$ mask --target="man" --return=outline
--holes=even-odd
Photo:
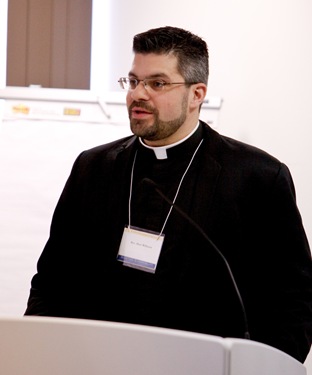
[[[77,158],[53,216],[50,237],[38,262],[38,272],[33,278],[26,314],[106,320],[165,327],[230,337],[247,337],[277,347],[303,362],[311,345],[311,255],[295,200],[295,191],[289,171],[285,165],[263,151],[221,135],[199,120],[199,111],[207,90],[208,70],[208,54],[206,42],[183,29],[164,27],[136,35],[133,42],[134,60],[128,76],[119,80],[122,87],[128,91],[127,100],[131,129],[134,135],[84,152]],[[167,201],[174,201],[174,209]]]

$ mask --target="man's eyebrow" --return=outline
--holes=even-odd
[[[159,78],[169,79],[169,76],[167,74],[163,73],[157,73],[150,75],[144,78],[144,79],[148,79]],[[134,73],[130,71],[128,74],[129,78],[130,77],[138,78],[138,76]]]

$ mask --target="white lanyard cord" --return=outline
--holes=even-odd
[[[160,237],[162,235],[163,231],[171,213],[179,192],[183,181],[185,176],[187,173],[192,163],[195,156],[203,141],[203,138],[197,147],[182,177],[178,186],[175,196],[173,200],[173,203],[170,208],[164,223],[160,233]]]
[[[131,229],[130,221],[131,219],[131,200],[132,194],[133,182],[133,178],[134,168],[136,160],[137,154],[137,150],[136,150],[132,166],[131,172],[130,189],[129,197],[128,208],[128,219],[129,225],[128,223],[128,228]]]
[[[161,236],[168,220],[178,195],[183,181],[195,157],[203,141],[203,138],[201,141],[194,152],[192,157],[184,173],[183,174],[178,186],[176,193],[172,202],[173,203],[170,208],[163,225],[161,231],[159,235],[159,237]],[[129,223],[128,228],[131,229],[130,221],[131,219],[131,202],[133,183],[133,176],[135,163],[137,155],[137,150],[134,157],[134,159],[131,172],[130,189],[128,209],[129,217]]]

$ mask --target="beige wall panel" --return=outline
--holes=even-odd
[[[68,1],[64,0],[53,0],[52,19],[52,29],[53,31],[51,37],[51,76],[51,87],[58,88],[66,88],[66,82],[67,62],[68,58],[67,54],[68,34]]]
[[[26,86],[26,74],[27,62],[26,58],[27,42],[27,0],[9,0],[8,5],[8,35],[7,58],[7,85],[16,86]]]
[[[91,30],[92,8],[92,0],[68,0],[69,7],[68,16],[69,16],[68,23],[68,43],[67,47],[68,51],[67,80],[67,87],[82,89],[90,89],[90,66],[91,44]]]
[[[37,84],[46,87],[50,87],[51,48],[51,28],[52,0],[29,0],[28,17],[28,40],[27,57],[28,61],[26,73],[26,81],[28,85],[33,84]]]
[[[9,0],[7,79],[7,86],[18,86],[39,85],[46,87],[81,89],[90,89],[91,32],[92,8],[92,0]]]

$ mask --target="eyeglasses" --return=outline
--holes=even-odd
[[[161,91],[167,86],[179,84],[191,85],[196,83],[198,82],[167,82],[163,80],[153,78],[141,80],[133,78],[123,77],[118,80],[118,81],[122,89],[127,90],[134,90],[138,86],[140,82],[143,82],[145,89],[150,89],[153,91],[157,92]]]

